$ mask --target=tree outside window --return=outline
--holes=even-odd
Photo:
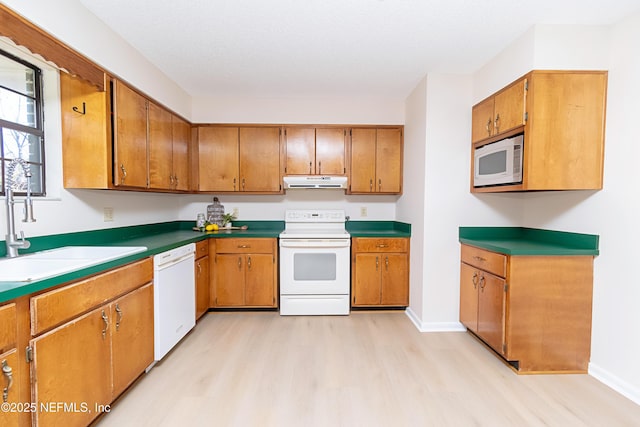
[[[32,175],[31,182],[31,189],[32,195],[45,196],[43,111],[42,98],[42,85],[41,70],[32,64],[0,50],[0,179],[1,189],[0,194],[5,195],[7,181],[13,182],[13,188],[16,195],[25,194],[27,190],[27,181],[23,169],[19,166],[14,169],[12,176],[8,176],[9,171],[8,167],[14,159],[22,159],[30,169]]]

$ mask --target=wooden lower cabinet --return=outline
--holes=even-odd
[[[409,238],[352,238],[352,307],[380,306],[399,307],[408,306],[409,300]]]
[[[32,415],[34,425],[47,426],[85,426],[107,409],[109,404],[131,384],[153,361],[153,286],[151,282],[153,266],[150,258],[35,296],[31,298],[31,319],[45,319],[47,310],[56,306],[56,302],[68,298],[60,310],[64,315],[48,317],[65,319],[63,323],[41,332],[33,324],[34,337],[29,343],[31,359],[32,401],[37,409]],[[69,320],[68,307],[87,307],[86,300],[95,301],[94,295],[85,291],[93,289],[97,285],[108,285],[114,289],[127,289],[124,294],[120,291],[93,305],[88,312],[80,311]],[[111,282],[115,278],[128,283]]]
[[[226,238],[224,239],[210,239],[210,251],[213,255],[211,262],[213,275],[211,301],[211,307],[258,307],[273,308],[277,307],[277,239],[269,238]]]
[[[206,313],[210,305],[210,274],[208,250],[208,240],[197,242],[196,247],[196,257],[194,266],[195,268],[196,288],[195,292],[196,298],[196,319],[198,319]]]
[[[564,372],[587,372],[590,355],[591,321],[593,270],[593,256],[531,256],[502,254],[463,244],[461,248],[460,292],[460,320],[471,332],[482,340],[519,372],[525,373]]]

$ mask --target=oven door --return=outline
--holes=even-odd
[[[348,295],[350,288],[350,239],[280,239],[280,294],[285,295]]]

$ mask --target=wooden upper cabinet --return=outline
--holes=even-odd
[[[170,189],[173,185],[173,137],[172,114],[166,110],[153,103],[149,102],[148,112],[149,116],[149,188],[158,189]]]
[[[315,147],[316,169],[316,173],[320,175],[342,175],[346,174],[345,149],[346,129],[342,128],[316,128],[316,143]]]
[[[472,159],[475,148],[517,134],[523,133],[523,149],[522,184],[473,188],[473,161],[471,175],[471,192],[539,191],[558,190],[602,190],[603,180],[605,113],[606,107],[607,71],[570,71],[534,70],[472,108]]]
[[[114,121],[114,185],[118,186],[139,187],[146,188],[148,184],[147,163],[147,99],[117,80],[114,83],[113,107]]]
[[[284,129],[285,134],[286,158],[285,174],[290,175],[310,175],[315,174],[315,128],[304,128],[288,127]]]
[[[198,130],[198,149],[199,191],[216,192],[238,192],[277,193],[281,192],[280,175],[280,127],[238,127],[216,126],[200,126]]]
[[[346,174],[345,161],[345,146],[346,130],[342,128],[330,128],[310,127],[306,128],[296,127],[286,127],[284,131],[285,135],[285,149],[286,153],[285,168],[285,174],[290,175],[342,175]]]
[[[240,191],[255,192],[281,192],[280,173],[280,127],[241,127],[239,131],[240,181]]]
[[[173,170],[173,189],[180,191],[187,191],[191,189],[190,176],[190,168],[189,149],[191,137],[191,125],[186,121],[172,114],[172,140]]]
[[[200,126],[198,130],[198,144],[199,154],[198,159],[199,181],[198,191],[239,191],[239,127],[220,127]]]
[[[526,90],[527,86],[527,79],[523,77],[494,95],[475,105],[472,110],[472,142],[475,143],[494,136],[499,135],[524,125],[526,120],[525,111]]]
[[[398,194],[402,192],[402,157],[403,153],[402,132],[400,128],[353,128],[351,132],[351,139],[350,150],[351,154],[350,177],[350,188],[349,193],[375,193]]]
[[[86,188],[105,189],[113,187],[112,172],[111,125],[109,120],[111,108],[110,103],[110,93],[111,89],[108,85],[105,91],[100,91],[92,84],[84,80],[62,72],[60,78],[62,129],[63,182],[65,188]]]

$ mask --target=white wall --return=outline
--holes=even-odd
[[[635,123],[640,111],[636,100],[640,97],[640,13],[610,28],[588,27],[539,26],[532,29],[474,75],[474,103],[496,90],[495,81],[507,82],[531,69],[609,69],[604,177],[604,190],[595,192],[546,192],[507,196],[513,198],[512,204],[520,206],[521,226],[594,234],[600,235],[600,256],[595,258],[591,362],[588,372],[640,404],[640,341],[634,338],[640,322],[640,311],[637,306],[640,294],[634,267],[637,261],[634,240],[640,237],[637,220],[640,216],[640,196],[631,173],[635,168],[634,162],[640,154]],[[523,57],[522,51],[528,52],[530,57]]]

